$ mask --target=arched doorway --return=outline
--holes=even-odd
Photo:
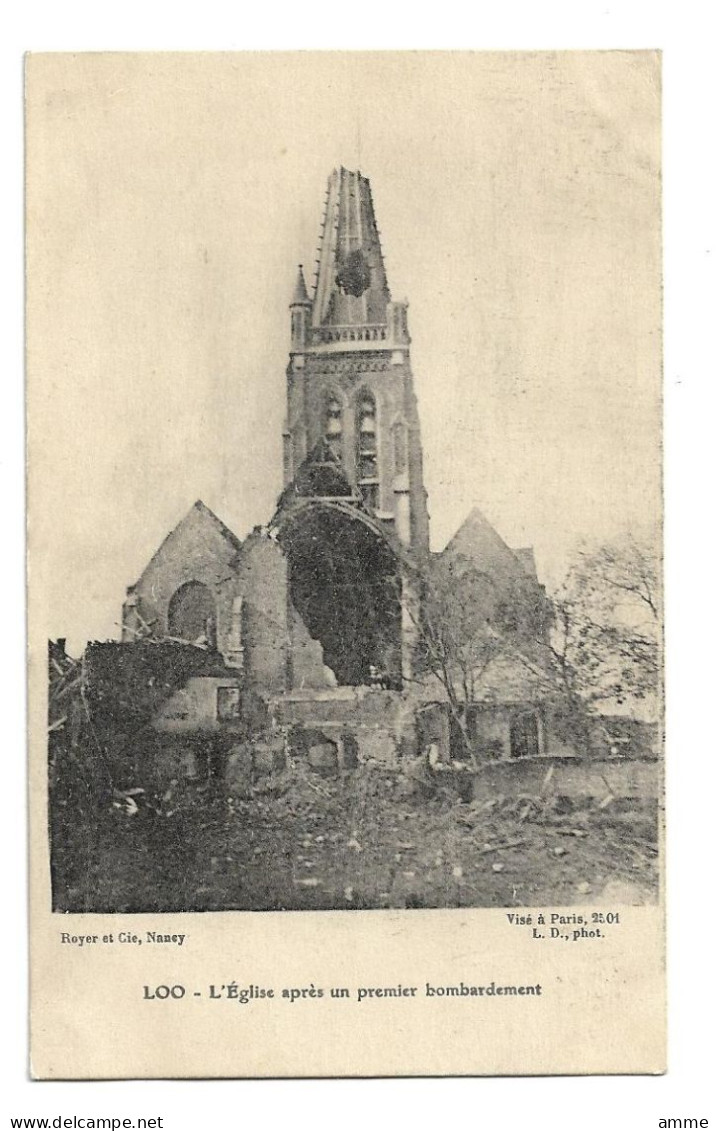
[[[216,613],[214,599],[208,587],[199,581],[190,581],[179,587],[173,595],[168,605],[168,635],[194,643],[201,641],[214,648],[216,644]]]

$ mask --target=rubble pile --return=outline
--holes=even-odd
[[[145,807],[131,814],[115,809],[109,819],[92,880],[96,910],[115,905],[123,910],[284,909],[324,909],[510,907],[604,903],[608,898],[641,904],[657,896],[657,804],[611,798],[572,800],[548,792],[540,796],[466,801],[441,781],[430,797],[426,785],[401,772],[366,766],[326,778],[298,764],[262,777],[240,795],[186,791],[167,812]]]

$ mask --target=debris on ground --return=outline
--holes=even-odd
[[[320,777],[301,765],[260,780],[241,797],[191,786],[173,796],[171,812],[160,812],[128,790],[121,808],[109,806],[90,856],[73,869],[72,882],[59,887],[58,910],[152,911],[488,907],[565,905],[600,901],[607,892],[623,892],[633,903],[656,900],[658,880],[658,818],[656,802],[615,798],[571,799],[551,794],[551,777],[546,777],[540,796],[464,800],[455,793],[441,791],[430,797],[407,787],[407,777],[398,771],[361,767],[331,778]]]

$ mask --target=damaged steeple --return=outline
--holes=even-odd
[[[287,488],[309,461],[325,463],[327,452],[345,478],[353,499],[406,548],[425,552],[428,545],[428,516],[423,480],[419,419],[412,374],[406,302],[392,301],[387,280],[369,180],[359,172],[339,167],[330,174],[325,202],[317,271],[310,297],[300,267],[291,304],[292,332],[287,381],[288,411],[284,435],[284,481]]]
[[[341,168],[334,170],[329,179],[312,307],[312,324],[315,328],[329,326],[386,325],[391,298],[384,266],[369,180],[359,172]]]

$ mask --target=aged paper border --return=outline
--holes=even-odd
[[[356,1011],[318,1013],[315,1003],[295,1003],[291,1013],[249,1012],[223,1002],[221,1022],[205,1008],[191,1016],[170,1044],[166,1039],[166,1025],[129,998],[139,985],[165,978],[166,959],[144,955],[140,971],[129,962],[119,978],[115,952],[65,960],[57,945],[58,922],[41,909],[49,905],[46,865],[43,858],[45,787],[44,758],[44,651],[31,655],[30,682],[32,708],[30,793],[33,805],[33,991],[34,1071],[40,1078],[347,1075],[351,1076],[656,1072],[663,1068],[663,1001],[656,984],[662,979],[661,908],[621,908],[628,920],[619,942],[605,946],[599,959],[589,951],[563,963],[560,975],[550,953],[541,954],[512,935],[511,955],[507,954],[509,931],[503,911],[459,912],[370,913],[275,916],[224,914],[161,917],[163,929],[189,933],[188,951],[173,961],[174,977],[188,985],[230,978],[269,984],[365,985],[440,981],[445,984],[468,980],[467,964],[488,970],[487,981],[541,983],[552,988],[528,1034],[524,1010],[508,1010],[501,1029],[483,1016],[462,1014],[457,1004],[442,1012],[421,1001],[411,1016],[393,1017],[390,1006],[377,1008],[358,1025]],[[107,917],[73,917],[73,929],[94,933],[107,929]],[[562,1029],[562,1056],[539,1034]],[[41,641],[44,634],[31,605],[29,639]],[[89,985],[103,990],[89,1001]],[[119,917],[112,916],[112,928],[120,930]],[[237,955],[237,935],[242,937],[242,954]]]

